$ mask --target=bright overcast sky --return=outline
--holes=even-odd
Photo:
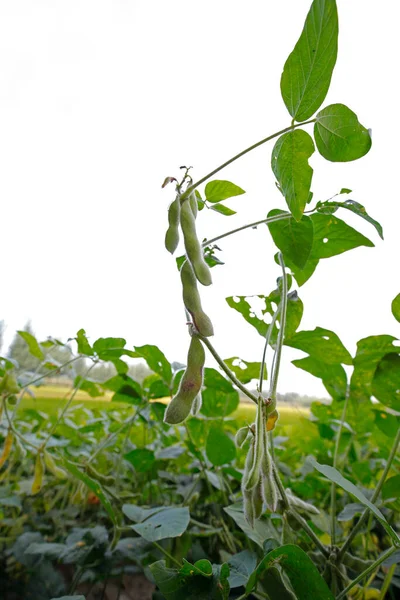
[[[83,326],[92,340],[100,336],[125,336],[129,345],[158,344],[170,360],[185,361],[188,341],[175,260],[163,249],[168,206],[175,194],[172,187],[160,190],[165,175],[179,175],[179,165],[192,164],[196,180],[244,148],[291,123],[278,89],[282,68],[301,31],[311,0],[216,0],[34,0],[2,0],[0,4],[0,167],[2,287],[0,299],[0,319],[6,320],[6,343],[30,318],[38,336],[72,337]],[[338,0],[340,26],[339,55],[326,103],[346,103],[373,132],[373,148],[366,158],[347,164],[330,164],[315,154],[310,161],[315,170],[312,188],[316,199],[326,199],[345,187],[353,189],[351,198],[365,205],[371,215],[383,224],[385,241],[381,241],[373,228],[348,214],[337,214],[373,240],[376,248],[361,248],[321,262],[314,276],[299,292],[305,306],[301,329],[320,327],[334,330],[353,354],[359,338],[384,333],[399,335],[399,326],[390,313],[391,300],[400,290],[399,263],[399,157],[397,144],[399,43],[397,5],[393,0],[379,7],[371,0]],[[247,360],[260,360],[264,341],[224,300],[229,295],[269,294],[280,271],[273,261],[274,248],[265,226],[255,231],[251,229],[221,242],[225,267],[213,269],[214,286],[202,290],[203,304],[215,324],[215,347],[225,357],[238,355]],[[217,175],[243,187],[247,193],[228,203],[239,213],[229,218],[204,210],[198,218],[199,235],[209,237],[264,217],[273,208],[286,208],[270,169],[271,144],[258,149]],[[324,395],[320,382],[289,364],[301,353],[285,348],[280,390]]]

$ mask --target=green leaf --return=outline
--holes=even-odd
[[[149,542],[153,542],[168,538],[180,537],[186,530],[189,524],[190,518],[189,509],[186,507],[173,507],[171,508],[165,508],[154,514],[142,522],[131,526],[135,532]]]
[[[257,295],[259,296],[239,296],[227,297],[226,300],[229,306],[240,313],[248,323],[252,325],[264,339],[269,326],[266,321],[267,313],[272,317],[281,298],[279,289],[272,291],[269,296]],[[296,292],[290,292],[288,296],[286,322],[285,335],[285,339],[290,339],[297,329],[300,324],[303,313],[303,304]],[[261,308],[262,319],[255,316],[250,303],[247,299],[260,299],[264,305]],[[275,344],[278,334],[278,329],[275,324],[272,332],[271,339],[271,345]],[[280,314],[277,319],[280,324]],[[259,300],[256,300],[257,304],[260,304]],[[272,321],[269,317],[268,321]]]
[[[157,346],[153,345],[145,345],[140,347],[135,346],[135,351],[140,357],[144,358],[148,365],[151,370],[156,373],[159,374],[167,385],[171,384],[172,378],[172,370],[170,364],[161,350]]]
[[[102,384],[103,388],[114,392],[113,401],[124,402],[131,404],[139,404],[142,398],[142,391],[140,385],[129,376],[124,374],[120,374],[111,378]]]
[[[31,543],[25,551],[28,554],[35,555],[39,555],[50,559],[51,560],[60,559],[66,550],[66,545],[58,543]]]
[[[373,377],[372,386],[372,394],[383,404],[397,411],[400,411],[400,354],[396,353],[388,353],[379,362]]]
[[[136,471],[142,473],[147,472],[151,470],[155,462],[155,456],[153,451],[145,448],[137,448],[124,455],[124,458],[130,462],[134,467]]]
[[[227,507],[224,507],[224,511],[231,517],[242,531],[262,549],[265,541],[270,538],[279,539],[279,535],[270,520],[267,521],[263,519],[257,520],[255,523],[254,528],[248,525],[243,512],[243,507],[242,503],[236,503]]]
[[[310,135],[303,130],[296,129],[281,136],[277,141],[272,151],[271,166],[290,211],[295,219],[299,221],[302,217],[303,212],[309,197],[313,170],[309,165],[308,160],[315,150],[314,144]]]
[[[104,393],[96,382],[89,379],[84,379],[78,375],[74,381],[74,386],[83,391],[89,394],[89,396],[93,398],[102,396]]]
[[[398,294],[394,299],[392,302],[391,309],[392,307],[392,313],[395,318],[399,323],[400,321],[400,294]]]
[[[239,381],[245,384],[260,377],[260,371],[261,363],[257,362],[249,362],[242,359],[238,357],[231,357],[233,358],[224,359],[225,364],[228,366],[231,371],[233,371]],[[263,376],[267,380],[267,370],[265,365]]]
[[[322,213],[333,214],[337,209],[342,208],[349,210],[358,216],[362,218],[374,226],[382,240],[383,238],[383,231],[382,227],[379,222],[370,217],[366,211],[365,207],[359,203],[349,199],[344,202],[329,201],[323,202],[319,202],[317,205],[317,210]]]
[[[387,437],[392,438],[396,436],[400,426],[400,417],[386,412],[382,410],[374,410],[373,412],[375,416],[375,423],[379,430],[383,432]]]
[[[325,159],[335,162],[346,162],[356,160],[367,154],[371,147],[371,138],[367,129],[359,123],[357,115],[346,106],[342,104],[333,104],[325,108],[317,114],[314,130],[315,141],[319,152]]]
[[[296,598],[292,592],[287,588],[282,575],[279,570],[275,567],[271,567],[265,571],[260,579],[260,581],[264,589],[268,589],[269,597],[272,598],[276,598],[280,600],[296,600]]]
[[[310,558],[300,547],[290,544],[276,548],[268,553],[260,563],[251,576],[246,587],[246,593],[249,594],[255,587],[261,576],[269,569],[278,565],[282,569],[289,580],[297,600],[314,600],[322,598],[325,600],[335,600],[325,581]]]
[[[204,384],[205,388],[202,393],[203,402],[201,412],[208,417],[221,417],[229,415],[237,409],[240,400],[238,392],[234,388],[232,384],[216,370],[211,368],[204,368]]]
[[[125,504],[121,507],[123,512],[128,518],[136,523],[139,523],[147,519],[151,516],[166,509],[163,506],[150,508],[149,509],[139,506],[131,504]]]
[[[314,229],[312,220],[307,216],[303,215],[300,221],[296,221],[293,217],[269,223],[268,227],[275,244],[281,251],[285,260],[289,259],[299,270],[304,268],[310,255],[313,243]],[[283,211],[275,209],[268,213],[268,218],[281,214],[288,214]]]
[[[44,360],[44,354],[36,338],[32,334],[27,331],[17,331],[21,338],[27,343],[29,350],[30,354],[40,360]]]
[[[237,213],[233,210],[226,206],[222,204],[216,204],[209,207],[213,210],[225,216],[231,216]]]
[[[84,329],[80,329],[77,333],[76,340],[78,348],[78,352],[79,354],[83,354],[88,356],[92,356],[94,353],[93,349],[90,344],[86,336],[86,333]]]
[[[202,572],[198,565],[208,563],[206,560],[201,560],[192,565],[186,561],[183,567],[179,570],[166,567],[165,561],[161,560],[150,565],[150,570],[155,581],[165,600],[224,600],[227,598],[225,581],[223,577],[224,573],[223,564],[218,572],[214,567],[211,576]]]
[[[210,203],[217,203],[232,197],[244,194],[245,192],[242,188],[228,181],[222,180],[215,180],[207,183],[205,190],[206,201]]]
[[[249,550],[245,550],[232,556],[228,562],[230,570],[229,582],[231,589],[247,585],[249,577],[256,567],[257,563],[257,554]]]
[[[382,498],[386,501],[390,499],[396,499],[400,498],[400,475],[398,474],[388,479],[384,484],[382,490]]]
[[[99,482],[93,479],[86,474],[81,471],[71,462],[64,458],[62,461],[63,466],[75,477],[84,483],[99,499],[101,503],[107,512],[111,520],[115,525],[119,525],[119,518],[108,498],[105,492],[99,483]]]
[[[354,369],[350,383],[350,396],[353,402],[358,403],[364,403],[368,402],[372,394],[372,381],[379,362],[385,355],[393,352],[396,353],[397,349],[393,343],[396,339],[392,336],[386,335],[381,335],[377,336],[371,336],[361,339],[357,344],[357,352],[354,361]]]
[[[352,365],[352,357],[334,332],[318,327],[313,330],[296,332],[289,340],[285,341],[286,345],[304,351],[314,358],[324,363],[331,364],[343,364]]]
[[[206,453],[207,457],[212,464],[216,466],[220,466],[232,462],[236,456],[236,447],[233,441],[224,431],[222,427],[215,423],[211,425],[206,442]]]
[[[281,79],[281,93],[285,104],[291,116],[298,121],[308,120],[321,105],[325,98],[328,91],[337,56],[338,18],[335,0],[314,0],[307,16],[302,33],[293,50],[285,63]]]
[[[285,260],[285,264],[291,271],[297,283],[300,288],[312,276],[319,262],[319,259],[308,259],[303,269],[299,269],[291,260],[284,256]],[[279,261],[279,252],[274,257],[276,264],[280,264]]]
[[[211,562],[206,559],[197,560],[193,565],[185,559],[183,559],[183,565],[180,570],[179,573],[184,576],[191,575],[201,575],[207,577],[212,576],[213,571]]]
[[[342,253],[360,246],[374,247],[374,245],[370,240],[338,218],[333,215],[317,214],[310,216],[314,226],[314,239],[310,259],[317,259],[328,258]]]
[[[342,476],[338,470],[328,465],[319,464],[315,459],[310,458],[310,462],[314,467],[317,470],[331,481],[337,484],[354,497],[371,511],[382,525],[386,531],[396,544],[400,543],[400,539],[392,528],[387,522],[385,518],[378,508],[368,500],[362,492],[350,481]]]
[[[321,379],[327,391],[332,397],[334,399],[339,401],[344,400],[346,394],[347,382],[346,372],[341,364],[329,364],[312,356],[309,356],[304,358],[292,361],[293,365],[306,371],[316,377]]]
[[[93,350],[97,353],[100,359],[107,361],[113,358],[117,358],[124,354],[132,355],[133,353],[123,347],[126,345],[126,340],[122,338],[115,338],[109,337],[107,338],[100,338],[94,342],[93,346]]]

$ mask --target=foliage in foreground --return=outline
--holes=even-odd
[[[20,372],[12,359],[2,358],[1,375],[3,449],[0,460],[4,485],[1,492],[3,588],[15,597],[46,599],[79,591],[81,585],[104,582],[102,597],[107,593],[107,580],[121,582],[125,573],[143,572],[156,587],[153,598],[166,600],[268,598],[326,599],[391,597],[400,580],[397,564],[400,558],[399,517],[400,478],[397,452],[400,441],[400,343],[391,335],[368,336],[358,342],[356,355],[352,357],[335,333],[318,325],[314,330],[300,330],[303,306],[297,290],[308,281],[321,261],[372,242],[335,215],[350,212],[369,222],[383,238],[382,228],[359,202],[346,198],[352,191],[345,188],[328,200],[314,202],[311,190],[313,171],[308,161],[316,149],[327,161],[340,162],[362,158],[371,148],[370,132],[359,122],[356,114],[342,103],[320,108],[327,94],[337,54],[338,20],[335,0],[314,0],[297,44],[285,64],[281,81],[282,97],[292,118],[291,125],[234,156],[229,162],[277,137],[270,164],[289,211],[274,209],[263,219],[200,243],[196,219],[205,206],[228,218],[234,211],[221,202],[245,193],[240,187],[224,180],[208,181],[202,194],[197,189],[228,163],[194,183],[186,167],[181,181],[168,176],[163,185],[175,183],[176,199],[170,204],[166,248],[174,254],[182,233],[186,253],[178,259],[190,339],[187,367],[172,366],[158,347],[149,345],[129,349],[122,338],[101,338],[91,344],[82,329],[76,335],[77,356],[60,365],[54,355],[61,342],[50,339],[40,344],[28,330],[19,334],[39,363],[36,373]],[[264,339],[262,358],[258,364],[236,356],[222,360],[211,341],[214,326],[202,307],[198,285],[212,285],[211,269],[221,264],[215,241],[265,223],[278,250],[275,259],[281,274],[272,293],[254,298],[235,296],[226,300]],[[285,344],[304,353],[294,364],[321,379],[332,400],[331,405],[312,404],[313,423],[303,424],[298,434],[274,436],[279,418],[277,394],[281,356]],[[74,392],[53,419],[37,410],[17,410],[25,392],[44,379],[43,368],[55,373],[85,358],[87,371],[76,375]],[[116,410],[96,414],[86,407],[79,412],[72,410],[74,396],[80,388],[96,398],[106,390],[113,392]],[[231,416],[239,404],[239,390],[256,404],[254,422],[238,423]],[[152,372],[141,384],[129,376],[126,358],[143,358]],[[90,376],[100,361],[112,362],[117,374],[101,383]],[[223,372],[204,367],[206,351],[210,352]],[[400,322],[399,295],[392,303],[393,316]],[[267,374],[266,355],[272,347],[273,358]],[[303,127],[314,124],[313,139]],[[256,394],[247,386],[258,379]],[[173,396],[167,408],[160,398]]]

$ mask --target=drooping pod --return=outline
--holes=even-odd
[[[210,319],[203,310],[200,297],[197,286],[197,281],[191,264],[187,259],[182,266],[180,271],[183,295],[183,301],[186,308],[193,320],[193,323],[199,333],[205,337],[208,337],[214,335],[213,325]]]
[[[244,445],[249,435],[251,435],[249,427],[245,426],[240,428],[237,432],[235,436],[235,443],[238,448],[242,448]]]
[[[280,496],[275,479],[274,464],[268,448],[267,427],[263,427],[263,455],[261,463],[262,494],[267,507],[273,512],[276,512]]]
[[[180,220],[184,241],[186,253],[189,260],[192,265],[195,275],[199,282],[206,286],[211,285],[212,281],[211,273],[210,269],[205,261],[201,245],[198,239],[196,230],[195,219],[191,205],[190,200],[187,199],[182,202],[180,209]]]
[[[264,408],[264,402],[262,398],[260,398],[258,403],[255,426],[255,434],[253,455],[253,459],[245,484],[245,488],[249,490],[255,487],[259,481],[261,473],[261,466],[263,458],[264,448],[265,427]]]
[[[186,370],[181,380],[177,394],[172,399],[165,412],[164,418],[164,422],[170,424],[177,424],[181,423],[188,417],[193,403],[199,393],[200,393],[203,381],[203,372],[205,360],[205,352],[202,344],[198,337],[192,336],[188,353]]]
[[[66,471],[57,465],[52,455],[45,450],[43,456],[45,465],[49,472],[53,474],[56,478],[62,480],[67,479],[68,475]]]
[[[165,237],[165,246],[168,251],[172,254],[174,253],[179,243],[179,234],[180,212],[180,199],[178,195],[177,197],[170,205],[168,211],[168,221],[169,225]]]
[[[196,197],[195,192],[192,192],[189,197],[189,200],[194,218],[196,219],[198,212],[198,205]]]
[[[42,454],[39,451],[36,456],[34,471],[34,477],[31,490],[31,495],[35,495],[39,493],[42,487],[44,474],[44,466]]]
[[[302,511],[306,512],[310,514],[315,514],[317,515],[321,513],[318,508],[311,504],[302,500],[293,494],[291,490],[287,488],[286,493],[290,506]]]
[[[9,429],[6,437],[5,440],[2,453],[0,457],[0,469],[1,469],[7,460],[11,452],[12,447],[14,438],[14,435],[11,429]]]

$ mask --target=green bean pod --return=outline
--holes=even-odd
[[[197,281],[191,264],[187,259],[183,265],[182,265],[180,273],[181,277],[184,305],[191,316],[194,324],[198,332],[205,337],[208,337],[214,335],[213,325],[209,317],[203,310],[200,297],[197,286]]]
[[[180,199],[178,195],[177,197],[170,205],[168,211],[168,219],[169,225],[166,233],[165,240],[165,246],[168,251],[172,254],[174,253],[179,243],[179,234],[180,212]]]
[[[289,501],[290,506],[302,511],[306,512],[310,514],[320,514],[318,508],[313,505],[302,500],[293,494],[290,489],[286,489],[286,494]]]
[[[254,516],[256,520],[260,518],[263,513],[263,505],[262,482],[260,477],[258,484],[251,490],[252,494],[252,500],[254,512]]]
[[[264,451],[264,441],[265,433],[264,435],[265,425],[263,403],[263,399],[260,398],[257,409],[255,428],[255,433],[254,450],[253,461],[244,487],[249,490],[255,487],[259,481],[261,473],[261,467]]]
[[[180,209],[180,221],[183,234],[186,253],[192,265],[195,275],[199,282],[206,286],[211,285],[212,281],[211,273],[210,269],[205,261],[201,245],[198,239],[196,230],[195,219],[192,209],[191,204],[189,200],[184,200]]]
[[[44,463],[49,472],[50,472],[58,479],[62,480],[67,479],[68,475],[66,471],[58,466],[55,461],[52,455],[45,450],[43,454]]]
[[[243,509],[245,518],[250,527],[254,528],[255,520],[254,510],[253,499],[252,491],[250,491],[243,489]]]
[[[262,490],[264,500],[267,506],[272,512],[276,512],[279,500],[279,495],[274,475],[274,464],[269,452],[266,427],[263,431],[263,454],[261,464]]]
[[[245,426],[246,427],[241,427],[237,432],[235,436],[235,443],[237,447],[242,448],[244,445],[247,439],[250,432],[249,427]]]
[[[205,360],[205,352],[202,344],[198,337],[194,336],[191,339],[187,360],[187,366],[184,374],[180,382],[178,391],[169,404],[165,412],[164,418],[164,422],[170,424],[177,424],[181,423],[188,417],[193,403],[201,390],[203,379],[203,371]]]
[[[198,212],[198,205],[197,200],[195,194],[195,192],[192,192],[189,197],[189,200],[193,215],[195,219],[196,219]]]

